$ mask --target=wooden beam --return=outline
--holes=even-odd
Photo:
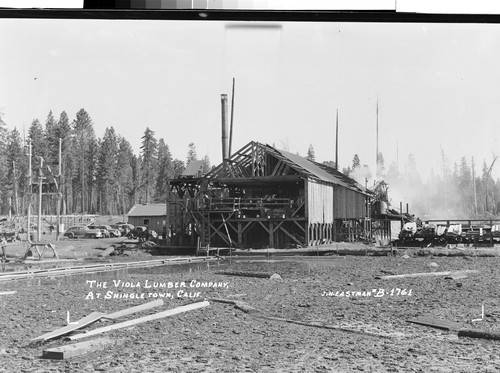
[[[408,319],[407,322],[428,326],[446,330],[459,330],[463,327],[463,323],[454,322],[442,319],[431,317],[425,317],[422,316],[414,318]]]
[[[245,312],[246,313],[255,313],[260,312],[260,310],[256,308],[249,305],[245,302],[237,300],[230,300],[222,298],[210,298],[211,301],[216,302],[222,303],[231,304],[235,306],[235,308],[239,309]]]
[[[200,302],[194,303],[168,310],[155,314],[139,318],[100,328],[84,333],[77,334],[69,337],[66,339],[73,340],[77,340],[88,337],[114,330],[124,328],[151,321],[175,315],[181,313],[202,308],[209,306],[211,304],[207,301]]]
[[[280,221],[277,225],[272,227],[272,229],[273,233],[278,230],[285,221],[286,220],[281,220],[283,221]]]
[[[268,228],[265,226],[261,220],[258,220],[258,223],[264,228],[267,233],[268,233],[270,232]]]
[[[282,160],[278,160],[278,161],[271,174],[272,176],[276,176],[278,172],[279,169],[283,163],[283,161]]]
[[[42,358],[49,359],[53,359],[62,360],[74,357],[83,355],[93,351],[99,350],[108,345],[117,343],[117,341],[109,338],[100,338],[92,340],[58,347],[51,348],[44,350],[42,354]]]
[[[298,244],[301,245],[305,243],[306,242],[301,242],[298,240],[292,235],[282,227],[279,228],[288,236]]]
[[[17,293],[17,291],[2,291],[4,292],[0,292],[0,296],[3,295],[12,295]]]
[[[458,331],[458,336],[461,337],[477,338],[495,340],[500,340],[500,333],[498,332],[490,332],[474,329],[462,329]]]
[[[114,252],[116,248],[115,249],[115,245],[112,245],[106,249],[101,253],[100,253],[96,256],[100,257],[104,257],[108,256]]]
[[[221,272],[215,272],[215,274],[233,276],[251,277],[262,278],[270,278],[273,274],[274,273],[266,272],[261,272],[241,271],[225,271]]]
[[[303,322],[301,321],[282,318],[257,315],[254,317],[258,318],[271,321],[277,321],[291,323],[304,326],[321,328],[325,329],[329,329],[356,334],[380,338],[391,338],[391,336],[372,333],[359,330],[349,329],[341,327],[323,324],[315,322]]]
[[[297,220],[294,219],[292,220],[302,231],[303,232],[305,233],[306,231],[305,227],[301,226]]]
[[[457,273],[464,274],[470,274],[479,273],[479,271],[477,270],[465,270],[461,271],[452,271],[440,272],[418,273],[408,274],[396,275],[392,275],[376,277],[378,279],[385,279],[406,278],[426,277],[435,276],[449,276]]]
[[[37,337],[30,340],[30,342],[39,342],[44,341],[62,336],[71,332],[77,330],[93,323],[97,321],[103,317],[105,313],[98,312],[94,312],[89,315],[79,320],[73,324],[70,324],[64,327],[42,335]]]
[[[164,300],[158,299],[150,302],[129,308],[109,314],[107,314],[103,315],[102,319],[114,320],[121,317],[134,313],[143,311],[156,307],[162,306],[164,304]]]

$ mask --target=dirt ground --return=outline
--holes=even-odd
[[[404,257],[400,256],[233,257],[217,263],[189,266],[161,267],[44,279],[7,281],[0,282],[0,291],[16,290],[16,294],[0,295],[2,319],[0,333],[0,372],[354,372],[495,372],[500,370],[499,341],[458,337],[456,333],[406,322],[410,317],[427,316],[465,323],[470,328],[500,332],[500,257],[447,257],[417,256]],[[211,301],[207,307],[99,335],[111,338],[115,343],[82,356],[63,360],[41,359],[43,350],[72,343],[61,338],[39,344],[29,343],[30,339],[66,325],[67,311],[72,322],[96,311],[110,313],[157,299],[170,293],[163,306],[122,318],[128,320],[210,298],[224,298],[243,301],[261,312],[246,313],[230,304]],[[389,279],[376,279],[382,275],[461,270],[479,270],[463,279],[448,279],[443,276]],[[102,249],[82,240],[71,242],[72,249],[65,252],[89,258]],[[278,273],[281,279],[228,276],[218,272],[231,270]],[[298,321],[303,325],[259,317],[266,316]],[[91,330],[110,323],[102,321],[83,329]],[[486,313],[483,320],[472,323],[472,319],[481,318],[481,305]],[[200,287],[211,282],[222,287]],[[121,287],[125,281],[136,287]],[[357,333],[337,329],[351,329]]]

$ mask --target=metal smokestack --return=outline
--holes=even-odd
[[[221,94],[221,107],[222,129],[222,158],[224,166],[226,161],[229,157],[228,142],[228,124],[227,119],[228,115],[227,94]]]

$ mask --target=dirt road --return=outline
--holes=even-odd
[[[187,269],[160,268],[114,273],[0,283],[0,291],[15,290],[16,294],[0,295],[2,318],[0,333],[0,372],[286,372],[492,372],[500,370],[499,341],[458,337],[456,333],[406,322],[410,317],[429,316],[463,323],[470,328],[500,332],[500,283],[498,258],[466,257],[409,257],[327,256],[329,257],[232,258],[230,263]],[[96,311],[109,313],[161,298],[165,300],[164,306],[144,313],[124,317],[128,320],[205,299],[222,298],[242,301],[260,311],[248,314],[228,303],[211,302],[209,307],[106,333],[116,343],[83,356],[60,361],[40,358],[44,349],[73,343],[58,339],[37,345],[30,344],[29,339],[66,325],[67,311],[73,321]],[[437,276],[383,280],[376,277],[391,274],[425,273],[456,270],[479,270],[467,278],[453,279]],[[278,273],[282,279],[227,276],[216,272],[230,270]],[[481,317],[482,304],[486,313],[482,321],[470,322]],[[85,329],[91,330],[107,324],[100,322]]]

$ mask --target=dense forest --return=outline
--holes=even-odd
[[[132,147],[126,138],[117,133],[113,127],[106,128],[103,138],[96,137],[91,116],[82,108],[72,121],[64,110],[57,119],[50,111],[43,125],[38,119],[33,120],[26,134],[21,134],[17,128],[9,130],[0,115],[0,215],[19,215],[26,214],[29,198],[33,207],[37,200],[37,193],[30,193],[30,178],[33,185],[31,191],[35,190],[42,175],[49,188],[42,186],[42,191],[62,192],[61,214],[82,214],[119,215],[126,214],[134,203],[164,202],[166,197],[167,179],[175,178],[183,172],[186,164],[198,158],[194,142],[188,145],[186,160],[172,158],[168,145],[163,138],[157,139],[154,132],[148,128],[144,131],[139,155],[134,154]],[[43,195],[42,214],[57,214],[57,193]],[[207,155],[202,160],[206,172],[211,166]],[[29,169],[29,144],[31,144],[31,179]],[[61,153],[61,161],[59,165],[59,153]]]
[[[418,172],[416,159],[411,153],[403,164],[393,162],[387,169],[384,163],[383,153],[379,153],[377,171],[374,179],[383,180],[388,184],[389,201],[395,209],[399,210],[401,201],[403,205],[403,212],[406,212],[406,204],[409,204],[409,212],[423,220],[432,219],[455,219],[494,218],[500,215],[500,179],[494,180],[492,176],[492,172],[498,157],[493,155],[491,160],[482,160],[480,170],[475,165],[476,160],[462,157],[459,163],[451,162],[446,156],[444,150],[441,149],[441,158],[438,163],[438,170],[431,168],[430,176],[424,182]],[[354,155],[352,165],[342,171],[362,183],[373,176],[366,165],[362,165],[358,155]]]
[[[164,202],[166,197],[167,181],[180,175],[189,161],[198,159],[195,143],[187,144],[186,158],[182,160],[173,157],[164,138],[157,139],[152,129],[146,128],[141,139],[140,153],[136,155],[127,139],[116,132],[113,127],[107,127],[102,138],[96,138],[92,118],[84,109],[80,109],[72,121],[64,110],[57,119],[50,111],[43,124],[37,119],[33,120],[26,134],[22,134],[15,127],[10,131],[0,115],[0,215],[25,215],[30,197],[32,206],[36,205],[37,197],[35,190],[41,174],[53,193],[58,190],[62,193],[61,214],[124,215],[136,203]],[[368,187],[376,180],[385,180],[389,185],[389,198],[393,207],[398,209],[401,203],[410,205],[410,212],[424,219],[493,218],[500,214],[500,179],[494,180],[492,174],[497,159],[494,155],[490,161],[482,160],[480,169],[475,169],[475,160],[462,157],[459,163],[452,163],[441,150],[442,156],[437,170],[433,170],[426,181],[422,180],[417,169],[417,161],[411,153],[405,162],[394,162],[386,168],[383,155],[379,153],[377,169],[374,176],[367,165],[361,163],[358,155],[354,155],[351,165],[341,171]],[[43,195],[42,213],[48,215],[57,214],[57,194]],[[208,155],[202,159],[205,173],[211,168]],[[307,158],[315,160],[314,148],[311,144],[307,151]],[[59,144],[61,144],[61,161],[59,165]],[[335,166],[333,161],[325,161],[329,166]],[[29,162],[29,151],[31,147],[31,162]],[[29,165],[32,169],[30,178]],[[30,190],[30,179],[33,184]]]

